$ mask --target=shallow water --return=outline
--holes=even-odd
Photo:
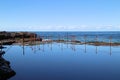
[[[57,43],[43,44],[32,46],[25,46],[15,45],[11,47],[9,45],[5,50],[9,49],[4,56],[5,59],[9,61],[10,61],[11,68],[16,72],[16,75],[13,77],[9,79],[12,80],[120,80],[120,46],[115,46],[110,48],[110,46],[104,46],[80,45],[74,44]]]

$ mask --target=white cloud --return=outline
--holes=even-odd
[[[41,31],[107,31],[116,30],[120,29],[120,26],[118,27],[111,25],[95,25],[91,26],[85,25],[76,25],[68,26],[70,25],[66,26],[59,25],[56,25],[52,26],[45,26],[33,27],[29,27],[28,30]]]
[[[2,31],[2,30],[17,31],[112,31],[112,30],[116,31],[120,30],[120,25],[89,25],[91,26],[87,25],[70,25],[72,26],[68,25],[64,26],[62,25],[58,25],[50,26],[52,25],[38,26],[34,26],[27,25],[23,26],[19,26],[15,27],[14,25],[14,27],[10,27],[7,29],[3,28],[5,27],[0,26],[0,30]]]

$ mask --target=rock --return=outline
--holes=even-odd
[[[30,32],[7,32],[3,31],[5,32],[0,32],[0,44],[3,45],[12,45],[14,43],[20,43],[34,41],[42,41],[42,38],[38,36],[37,35],[37,34]]]
[[[27,38],[33,37],[38,35],[37,34],[29,32],[7,32],[3,31],[5,32],[0,32],[0,40],[8,39],[19,38],[24,38],[22,37]]]
[[[0,49],[6,48],[7,47],[0,46]]]
[[[0,57],[4,54],[6,53],[4,51],[0,51]]]
[[[1,56],[0,59],[0,80],[6,80],[10,78],[16,74],[16,72],[15,71],[11,69],[10,64],[10,62],[6,60]]]

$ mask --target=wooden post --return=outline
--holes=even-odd
[[[68,37],[68,31],[66,35],[67,41],[66,40],[67,46],[68,49],[68,40],[69,42]]]
[[[30,38],[31,40],[31,45],[33,41],[32,35],[33,36],[32,34]]]
[[[49,35],[45,38],[47,38],[48,46],[49,48],[49,41],[50,43],[49,39],[50,41],[50,36]]]
[[[86,52],[86,40],[87,36],[86,35],[84,36],[85,44],[84,42],[85,46],[85,54]]]
[[[97,48],[98,36],[96,36],[96,55],[98,53],[97,50]]]
[[[67,43],[68,41],[68,31],[66,36],[67,38]]]
[[[52,50],[52,35],[51,37],[51,52]]]
[[[62,36],[58,35],[58,39],[60,42],[61,38],[61,37]]]
[[[39,36],[39,41],[38,50],[41,50],[40,46],[41,42],[40,44],[41,40],[42,37]]]
[[[22,39],[23,51],[23,55],[25,55],[24,46],[24,32],[22,35]]]
[[[34,34],[34,40],[36,46],[36,34]]]
[[[76,36],[75,35],[71,35],[71,39],[72,37],[71,41],[74,42],[76,38]]]
[[[60,44],[61,40],[60,34],[58,35],[58,39],[59,45],[57,46],[60,46],[61,42]]]
[[[112,54],[112,47],[111,49],[112,45],[112,37],[111,35],[109,39],[110,41],[109,45],[110,43],[110,57]]]
[[[60,42],[61,46],[61,50],[63,51],[63,45],[62,41]],[[61,35],[61,40],[63,40],[63,37]]]

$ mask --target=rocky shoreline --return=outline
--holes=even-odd
[[[40,38],[38,39],[37,34],[30,32],[8,32],[2,31],[4,32],[0,32],[0,44],[3,45],[10,45],[14,43],[20,43],[32,41],[37,40],[43,41],[42,40],[42,38]]]

